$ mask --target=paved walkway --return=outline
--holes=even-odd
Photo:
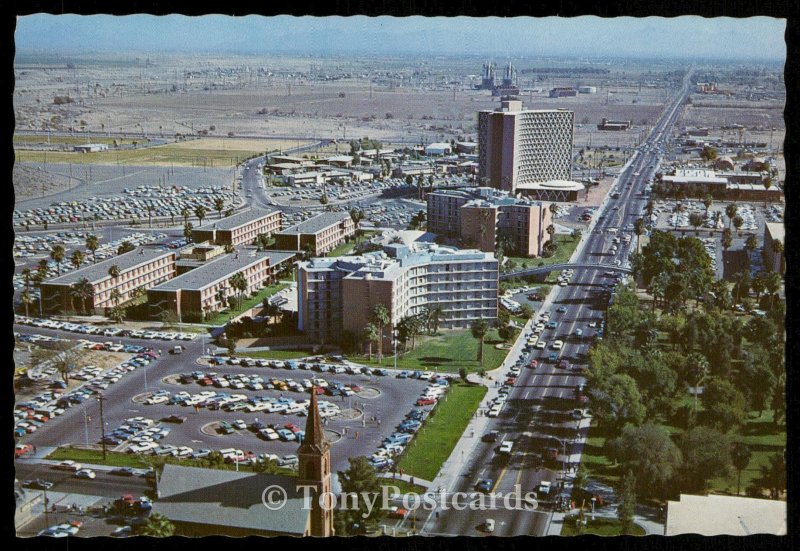
[[[634,523],[642,527],[645,531],[645,535],[664,535],[665,531],[665,524],[657,519],[657,511],[648,507],[637,505],[633,519]],[[545,535],[560,535],[564,524],[564,518],[569,515],[578,515],[580,510],[576,508],[568,512],[554,512]],[[592,514],[590,510],[583,511],[587,518],[617,518],[616,509],[605,509]]]
[[[402,475],[398,473],[394,474],[390,472],[384,472],[382,473],[378,473],[377,477],[381,478],[393,480],[401,480],[409,483],[421,486],[427,489],[431,489],[433,482],[425,480],[406,474],[402,474]]]

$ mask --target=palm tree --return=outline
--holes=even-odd
[[[152,214],[154,210],[154,206],[150,204],[149,203],[146,207],[146,208],[148,215],[148,223],[150,228],[152,228]]]
[[[755,234],[750,234],[747,238],[745,242],[745,248],[751,252],[756,250],[758,246],[758,242],[757,238]]]
[[[734,203],[730,203],[725,209],[725,213],[729,220],[729,229],[733,221],[733,219],[736,215],[738,210],[738,206]]]
[[[349,213],[355,227],[355,233],[357,240],[360,235],[361,231],[359,227],[360,222],[364,217],[364,212],[360,209],[353,207]]]
[[[192,236],[193,225],[189,222],[186,222],[184,226],[183,233],[184,237],[188,240],[191,240]]]
[[[669,275],[665,272],[660,272],[656,277],[652,278],[647,291],[653,296],[652,311],[654,312],[659,299],[663,299],[665,295],[665,291],[669,281]]]
[[[733,219],[733,224],[737,231],[737,235],[741,236],[741,232],[740,230],[744,222],[744,219],[740,216],[736,215]]]
[[[242,306],[243,294],[247,289],[248,285],[243,273],[240,272],[233,275],[229,280],[231,287],[239,292],[238,295],[238,309],[241,309]]]
[[[390,314],[388,309],[382,304],[378,304],[372,309],[371,321],[377,325],[378,329],[378,340],[377,361],[381,363],[383,355],[382,351],[384,334],[383,333],[384,328],[390,321]]]
[[[194,209],[194,213],[196,217],[197,217],[199,221],[199,225],[202,226],[203,219],[205,218],[207,214],[207,210],[205,206],[199,205]]]
[[[225,308],[226,304],[226,294],[225,289],[220,289],[215,293],[215,297],[217,301],[221,304],[223,309]]]
[[[73,251],[73,252],[70,258],[70,262],[76,270],[80,267],[84,260],[84,256],[82,252],[78,249]]]
[[[369,361],[372,361],[372,347],[373,343],[379,339],[379,334],[378,329],[376,325],[372,323],[368,323],[364,328],[363,337],[368,343],[368,355]]]
[[[784,249],[783,243],[779,240],[775,239],[772,243],[772,248],[773,252],[779,260],[782,253],[783,253]],[[779,270],[781,265],[780,260],[779,261]],[[772,269],[772,267],[769,268]]]
[[[710,208],[713,204],[713,197],[709,194],[703,198],[703,204],[705,208],[705,217],[708,218],[708,212]]]
[[[214,207],[218,212],[220,220],[222,217],[222,212],[224,208],[225,205],[224,198],[220,197],[216,197],[214,200]]]
[[[558,205],[555,203],[550,203],[549,207],[548,208],[552,216],[555,216],[558,210]]]
[[[82,278],[73,284],[70,293],[73,304],[76,299],[80,302],[81,306],[80,311],[84,313],[88,313],[87,305],[94,295],[94,289],[93,287],[86,278]]]
[[[556,232],[555,228],[553,224],[547,225],[546,232],[550,237],[550,241],[553,241],[555,232]]]
[[[119,277],[120,273],[120,268],[115,264],[108,268],[108,273],[110,277],[115,278]]]
[[[479,320],[475,320],[471,325],[470,329],[473,337],[479,341],[477,356],[477,359],[482,367],[483,365],[483,352],[484,340],[489,328],[486,320],[481,319]]]
[[[31,295],[29,289],[25,288],[20,295],[20,299],[25,309],[25,313],[26,317],[29,316],[29,307],[34,301]]]
[[[647,214],[648,218],[648,222],[649,222],[654,212],[655,206],[652,200],[648,200],[645,206],[645,213]]]
[[[703,223],[703,218],[699,214],[695,213],[690,213],[689,220],[690,224],[694,227],[695,231],[695,235],[699,235],[698,229]]]
[[[121,295],[120,291],[116,288],[113,288],[115,289],[112,289],[109,296],[110,300],[114,303],[115,306],[118,306],[122,295]]]
[[[181,210],[181,216],[183,216],[184,220],[184,226],[188,224],[189,222],[189,217],[191,213],[189,209],[185,207]]]
[[[646,231],[644,219],[639,218],[634,221],[634,232],[637,237],[637,253],[640,253],[641,249],[641,237]]]
[[[85,246],[92,254],[93,259],[93,263],[96,263],[96,252],[99,247],[99,238],[95,235],[87,235]]]
[[[767,191],[771,188],[773,184],[773,180],[771,176],[767,176],[763,181],[763,185],[765,189],[765,191]],[[764,204],[766,208],[767,205],[767,196],[765,193],[765,200]]]
[[[721,239],[721,243],[725,251],[732,245],[733,237],[731,230],[727,227],[723,232]]]
[[[25,290],[29,290],[32,277],[32,270],[27,266],[22,269],[21,273],[23,278]]]
[[[772,308],[775,296],[781,288],[782,278],[778,272],[769,272],[766,276],[764,281],[765,287],[766,292],[770,294],[770,309]]]
[[[59,244],[55,244],[50,253],[51,259],[57,264],[58,275],[60,275],[61,264],[64,260],[66,252],[63,246]]]
[[[684,208],[683,204],[679,202],[678,201],[673,209],[674,217],[674,229],[677,230],[678,224],[679,214],[683,212]]]
[[[36,269],[36,273],[34,277],[40,285],[47,275],[48,267],[48,261],[42,257],[38,262]]]
[[[137,535],[156,537],[168,537],[173,535],[175,531],[175,527],[171,521],[159,513],[152,513],[147,517],[147,521],[137,529]]]

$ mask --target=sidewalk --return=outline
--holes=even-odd
[[[413,484],[425,487],[426,489],[430,489],[433,484],[431,481],[424,480],[407,474],[402,474],[402,475],[398,473],[394,474],[390,472],[385,472],[381,473],[378,473],[376,477],[391,480],[401,480],[410,483],[413,479]]]

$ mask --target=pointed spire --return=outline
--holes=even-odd
[[[298,452],[305,452],[312,451],[321,453],[329,449],[330,445],[324,436],[321,420],[318,410],[316,386],[311,387],[311,397],[308,412],[308,416],[305,431],[305,435]]]

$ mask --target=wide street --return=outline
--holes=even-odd
[[[587,419],[579,423],[571,415],[576,406],[575,387],[585,381],[579,370],[586,366],[587,353],[597,331],[588,324],[603,319],[602,306],[595,298],[605,283],[612,283],[604,273],[615,269],[615,259],[624,267],[629,252],[635,249],[635,236],[626,250],[623,243],[616,255],[610,253],[611,240],[620,234],[642,214],[645,197],[639,193],[655,171],[659,156],[658,150],[678,115],[688,92],[689,72],[682,88],[620,176],[572,258],[573,262],[607,264],[609,269],[578,269],[567,287],[556,286],[542,307],[558,325],[555,329],[545,329],[541,336],[547,343],[546,349],[523,354],[520,359],[523,365],[530,365],[530,359],[538,359],[538,368],[523,367],[499,417],[489,420],[487,431],[495,430],[501,433],[496,443],[479,443],[476,448],[477,452],[445,467],[457,470],[456,482],[445,490],[449,493],[474,491],[479,480],[491,479],[493,492],[508,493],[518,484],[522,494],[536,490],[543,479],[554,482],[549,496],[539,495],[539,508],[535,511],[518,511],[499,509],[490,511],[418,510],[399,523],[404,528],[430,535],[477,535],[488,517],[495,520],[494,536],[546,535],[552,513],[549,506],[560,491],[557,487],[566,463],[578,463],[589,424]],[[572,364],[568,371],[548,360],[554,340],[565,341],[557,360],[566,359]],[[504,440],[514,441],[514,451],[509,459],[496,453],[495,449]],[[547,447],[558,450],[556,458],[543,453]],[[555,310],[562,305],[567,311],[560,314]],[[582,337],[575,336],[575,329],[582,329]],[[614,191],[620,192],[618,198],[611,198]],[[480,439],[480,434],[463,436]],[[567,479],[566,494],[571,485]]]

